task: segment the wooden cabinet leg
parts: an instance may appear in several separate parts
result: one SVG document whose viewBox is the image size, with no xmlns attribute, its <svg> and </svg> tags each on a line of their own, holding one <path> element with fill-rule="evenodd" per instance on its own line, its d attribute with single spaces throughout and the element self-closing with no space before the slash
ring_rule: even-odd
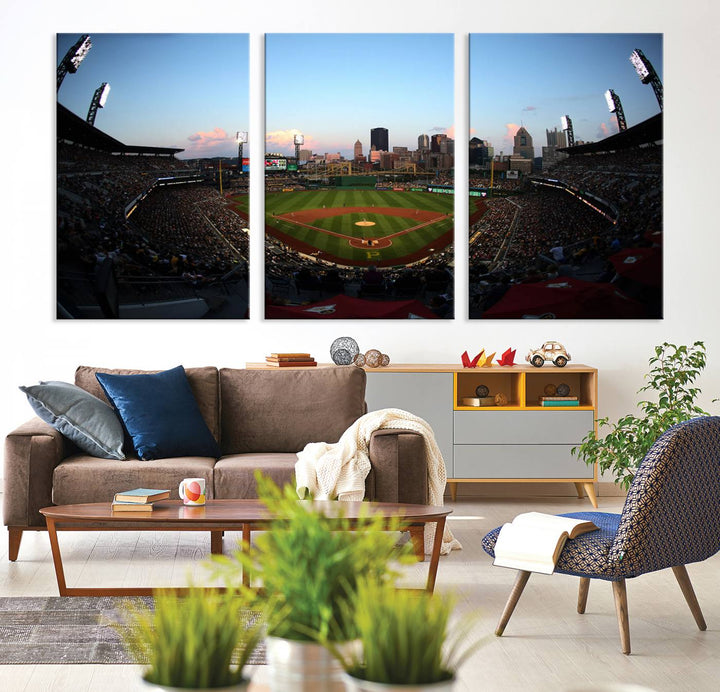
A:
<svg viewBox="0 0 720 692">
<path fill-rule="evenodd" d="M 587 482 L 583 484 L 589 498 L 594 508 L 598 509 L 598 503 L 594 488 L 594 482 Z"/>
<path fill-rule="evenodd" d="M 221 555 L 223 552 L 223 541 L 224 531 L 211 531 L 211 554 Z"/>
<path fill-rule="evenodd" d="M 9 539 L 9 561 L 16 561 L 17 559 L 23 532 L 23 528 L 12 527 L 8 527 Z"/>
<path fill-rule="evenodd" d="M 457 497 L 457 489 L 458 483 L 456 482 L 449 482 L 448 485 L 450 490 L 451 498 L 452 502 L 456 501 Z"/>
<path fill-rule="evenodd" d="M 590 582 L 590 578 L 581 577 L 580 579 L 578 595 L 577 610 L 578 614 L 584 614 L 585 612 L 589 589 Z"/>
<path fill-rule="evenodd" d="M 505 628 L 525 587 L 532 572 L 526 571 L 519 571 L 516 580 L 509 597 L 497 626 L 495 632 L 495 636 L 502 636 Z"/>
<path fill-rule="evenodd" d="M 575 482 L 574 484 L 576 489 L 578 499 L 582 499 L 585 497 L 585 493 L 583 483 L 579 482 Z"/>
<path fill-rule="evenodd" d="M 424 539 L 424 525 L 422 526 L 413 526 L 409 527 L 409 531 L 412 544 L 417 561 L 423 562 L 425 558 Z"/>
<path fill-rule="evenodd" d="M 707 627 L 693 588 L 688 575 L 686 567 L 683 565 L 671 567 L 673 571 L 684 596 L 698 627 L 701 631 L 705 631 Z"/>
<path fill-rule="evenodd" d="M 624 579 L 617 581 L 612 581 L 612 585 L 621 643 L 621 649 L 624 654 L 629 655 L 631 651 L 630 643 L 629 622 L 626 587 L 625 580 Z"/>
</svg>

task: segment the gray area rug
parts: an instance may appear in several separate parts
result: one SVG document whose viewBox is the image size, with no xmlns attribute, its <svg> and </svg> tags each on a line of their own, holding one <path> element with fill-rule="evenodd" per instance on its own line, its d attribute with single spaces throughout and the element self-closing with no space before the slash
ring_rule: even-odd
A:
<svg viewBox="0 0 720 692">
<path fill-rule="evenodd" d="M 125 650 L 119 633 L 112 624 L 122 622 L 123 603 L 140 602 L 152 607 L 153 598 L 100 597 L 0 597 L 0 664 L 130 664 L 134 662 Z M 247 663 L 258 665 L 266 663 L 264 645 L 262 641 Z M 256 614 L 248 612 L 248 622 L 252 622 Z"/>
</svg>

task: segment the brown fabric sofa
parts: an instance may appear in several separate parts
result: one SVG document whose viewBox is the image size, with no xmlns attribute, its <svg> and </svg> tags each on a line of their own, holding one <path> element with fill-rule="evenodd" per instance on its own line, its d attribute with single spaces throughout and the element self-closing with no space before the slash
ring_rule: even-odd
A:
<svg viewBox="0 0 720 692">
<path fill-rule="evenodd" d="M 130 457 L 123 461 L 95 458 L 79 452 L 73 444 L 37 417 L 10 433 L 5 440 L 4 521 L 9 531 L 9 560 L 16 560 L 23 531 L 45 529 L 44 519 L 38 509 L 53 505 L 111 501 L 115 492 L 136 487 L 169 488 L 176 499 L 178 485 L 184 477 L 205 477 L 207 498 L 256 498 L 255 469 L 260 469 L 281 485 L 292 480 L 297 453 L 309 442 L 336 442 L 344 431 L 367 410 L 364 400 L 366 377 L 364 370 L 352 366 L 301 370 L 253 370 L 206 367 L 185 369 L 203 417 L 222 449 L 221 458 L 186 457 L 144 461 Z M 369 447 L 372 469 L 366 481 L 366 498 L 375 501 L 425 503 L 427 498 L 427 473 L 424 460 L 422 437 L 410 431 L 380 430 L 373 434 Z M 148 371 L 108 369 L 82 366 L 76 370 L 75 384 L 107 402 L 94 373 L 134 374 Z"/>
</svg>

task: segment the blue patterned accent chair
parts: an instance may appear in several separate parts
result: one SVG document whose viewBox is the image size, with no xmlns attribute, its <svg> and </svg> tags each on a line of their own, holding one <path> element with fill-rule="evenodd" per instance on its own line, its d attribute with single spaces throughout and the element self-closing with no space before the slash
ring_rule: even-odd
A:
<svg viewBox="0 0 720 692">
<path fill-rule="evenodd" d="M 577 612 L 585 613 L 590 579 L 602 579 L 612 582 L 623 654 L 630 654 L 629 623 L 625 580 L 645 573 L 671 567 L 699 628 L 704 631 L 706 625 L 685 566 L 709 558 L 720 550 L 720 417 L 700 417 L 674 426 L 659 438 L 642 461 L 630 488 L 621 514 L 594 512 L 580 512 L 561 515 L 593 521 L 600 529 L 566 542 L 557 562 L 555 572 L 580 577 Z M 501 636 L 531 573 L 520 570 L 495 634 Z M 486 534 L 482 542 L 483 549 L 493 557 L 496 540 L 502 526 Z"/>
</svg>

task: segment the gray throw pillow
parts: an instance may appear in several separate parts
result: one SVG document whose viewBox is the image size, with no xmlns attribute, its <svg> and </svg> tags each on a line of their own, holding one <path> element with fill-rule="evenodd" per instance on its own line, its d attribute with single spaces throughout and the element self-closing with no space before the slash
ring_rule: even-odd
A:
<svg viewBox="0 0 720 692">
<path fill-rule="evenodd" d="M 32 408 L 39 417 L 71 440 L 82 450 L 93 456 L 110 459 L 124 460 L 123 448 L 124 434 L 121 422 L 111 406 L 77 386 L 64 382 L 50 381 L 19 389 L 25 393 Z"/>
</svg>

